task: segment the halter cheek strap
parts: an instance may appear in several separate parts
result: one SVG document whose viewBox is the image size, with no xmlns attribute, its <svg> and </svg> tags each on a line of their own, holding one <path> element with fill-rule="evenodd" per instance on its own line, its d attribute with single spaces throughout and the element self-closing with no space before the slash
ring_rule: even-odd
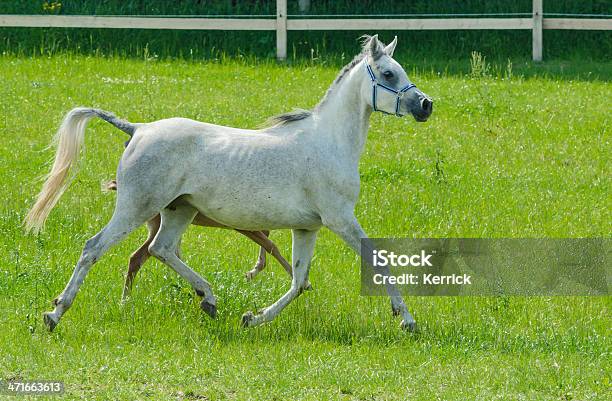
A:
<svg viewBox="0 0 612 401">
<path fill-rule="evenodd" d="M 372 82 L 372 103 L 374 111 L 379 111 L 387 113 L 381 110 L 378 110 L 376 100 L 377 102 L 377 88 L 380 87 L 396 95 L 396 101 L 395 114 L 398 116 L 402 116 L 399 114 L 401 101 L 405 93 L 409 90 L 416 87 L 416 84 L 410 83 L 404 87 L 399 90 L 394 89 L 379 82 L 378 81 L 370 65 L 366 63 L 366 68 L 370 78 Z"/>
</svg>

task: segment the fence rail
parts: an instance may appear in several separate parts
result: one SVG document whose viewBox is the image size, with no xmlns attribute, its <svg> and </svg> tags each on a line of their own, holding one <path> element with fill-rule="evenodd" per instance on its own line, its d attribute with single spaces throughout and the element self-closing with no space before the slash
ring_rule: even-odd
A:
<svg viewBox="0 0 612 401">
<path fill-rule="evenodd" d="M 131 29 L 164 29 L 187 30 L 277 30 L 277 25 L 275 19 L 247 19 L 225 18 L 195 18 L 139 17 L 117 16 L 103 16 L 52 15 L 0 15 L 0 27 L 43 27 L 66 28 L 108 28 Z"/>
<path fill-rule="evenodd" d="M 415 18 L 407 19 L 394 19 L 296 19 L 287 21 L 287 29 L 292 30 L 358 30 L 362 29 L 371 30 L 442 30 L 483 29 L 532 29 L 532 19 L 528 18 L 484 18 L 422 19 Z"/>
<path fill-rule="evenodd" d="M 542 61 L 543 29 L 584 30 L 612 30 L 612 18 L 543 18 L 543 0 L 533 0 L 533 7 L 531 17 L 507 18 L 341 18 L 287 18 L 287 0 L 277 0 L 277 9 L 276 16 L 271 18 L 221 18 L 181 17 L 91 16 L 63 15 L 0 15 L 0 27 L 44 27 L 69 28 L 158 29 L 195 30 L 261 30 L 276 31 L 276 42 L 277 58 L 282 61 L 287 55 L 287 30 L 532 30 L 532 57 L 534 61 Z"/>
</svg>

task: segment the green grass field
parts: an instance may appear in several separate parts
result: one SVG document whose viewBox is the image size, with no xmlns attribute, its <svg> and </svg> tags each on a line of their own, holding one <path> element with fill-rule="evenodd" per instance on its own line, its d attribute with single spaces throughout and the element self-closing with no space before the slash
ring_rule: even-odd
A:
<svg viewBox="0 0 612 401">
<path fill-rule="evenodd" d="M 248 331 L 239 326 L 241 313 L 271 304 L 288 288 L 289 280 L 275 261 L 251 284 L 243 276 L 256 260 L 256 246 L 236 233 L 216 229 L 190 228 L 182 244 L 187 263 L 211 281 L 218 298 L 219 316 L 214 322 L 202 313 L 189 286 L 159 262 L 149 261 L 138 278 L 130 302 L 119 304 L 127 258 L 145 237 L 142 228 L 105 256 L 91 271 L 73 306 L 52 335 L 44 329 L 41 317 L 69 278 L 84 243 L 110 219 L 115 195 L 101 193 L 101 182 L 112 178 L 127 136 L 101 121 L 91 122 L 86 139 L 86 153 L 78 177 L 52 213 L 45 232 L 37 237 L 24 235 L 20 224 L 41 184 L 37 179 L 48 171 L 53 150 L 46 147 L 65 113 L 76 105 L 98 106 L 135 122 L 178 115 L 225 125 L 255 127 L 272 114 L 315 105 L 335 76 L 337 67 L 309 65 L 284 66 L 263 62 L 194 63 L 59 55 L 48 58 L 0 57 L 0 183 L 0 379 L 61 380 L 66 383 L 65 399 L 273 400 L 605 400 L 611 386 L 610 297 L 523 298 L 519 297 L 407 298 L 407 303 L 421 327 L 417 334 L 402 333 L 386 298 L 359 296 L 359 259 L 325 228 L 318 238 L 311 274 L 314 290 L 299 297 L 273 323 Z M 474 77 L 431 72 L 412 74 L 411 78 L 436 101 L 434 114 L 427 124 L 381 115 L 374 115 L 361 167 L 362 193 L 356 214 L 370 236 L 445 237 L 608 237 L 612 231 L 609 161 L 612 87 L 608 81 L 538 74 Z M 289 232 L 272 233 L 285 255 L 290 255 Z M 593 67 L 610 73 L 610 64 Z"/>
</svg>

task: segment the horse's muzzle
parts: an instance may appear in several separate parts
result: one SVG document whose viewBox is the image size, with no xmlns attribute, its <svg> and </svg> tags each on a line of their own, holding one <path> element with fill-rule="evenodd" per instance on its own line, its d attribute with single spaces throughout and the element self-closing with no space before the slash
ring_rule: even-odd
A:
<svg viewBox="0 0 612 401">
<path fill-rule="evenodd" d="M 427 121 L 433 110 L 433 101 L 427 96 L 423 95 L 419 101 L 419 106 L 412 113 L 416 121 L 423 122 Z"/>
</svg>

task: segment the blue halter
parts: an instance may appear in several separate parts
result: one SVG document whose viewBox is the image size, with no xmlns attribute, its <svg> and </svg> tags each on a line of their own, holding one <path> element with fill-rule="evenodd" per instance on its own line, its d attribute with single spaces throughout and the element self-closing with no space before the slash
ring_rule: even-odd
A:
<svg viewBox="0 0 612 401">
<path fill-rule="evenodd" d="M 382 110 L 378 110 L 376 103 L 377 95 L 377 88 L 380 87 L 396 95 L 396 102 L 395 115 L 401 117 L 401 113 L 399 115 L 401 100 L 406 92 L 411 89 L 416 87 L 416 84 L 410 83 L 401 89 L 397 90 L 387 86 L 379 82 L 376 78 L 370 65 L 366 62 L 366 68 L 372 82 L 373 91 L 372 94 L 372 103 L 374 111 L 380 111 L 387 114 L 391 114 Z"/>
</svg>

